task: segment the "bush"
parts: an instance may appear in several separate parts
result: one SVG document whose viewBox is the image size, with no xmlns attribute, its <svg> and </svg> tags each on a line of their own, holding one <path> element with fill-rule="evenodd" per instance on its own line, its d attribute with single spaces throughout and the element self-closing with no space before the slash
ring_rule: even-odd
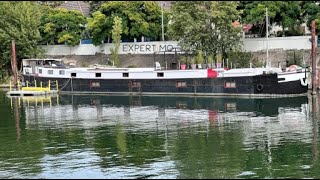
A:
<svg viewBox="0 0 320 180">
<path fill-rule="evenodd" d="M 305 65 L 303 63 L 303 55 L 300 51 L 296 51 L 295 50 L 287 52 L 286 66 L 289 67 L 291 65 L 296 65 L 301 66 Z"/>
<path fill-rule="evenodd" d="M 136 68 L 138 66 L 134 65 L 131 65 L 127 66 L 127 68 Z"/>
<path fill-rule="evenodd" d="M 232 62 L 232 67 L 241 68 L 248 68 L 250 65 L 250 61 L 251 63 L 253 59 L 253 55 L 251 53 L 247 52 L 235 51 L 227 52 L 229 67 Z"/>
<path fill-rule="evenodd" d="M 253 54 L 249 52 L 237 51 L 227 52 L 228 58 L 228 63 L 230 68 L 230 64 L 232 63 L 232 68 L 248 68 L 250 67 L 250 63 L 252 63 L 253 67 L 260 67 L 264 66 L 264 62 L 255 57 L 253 57 Z"/>
</svg>

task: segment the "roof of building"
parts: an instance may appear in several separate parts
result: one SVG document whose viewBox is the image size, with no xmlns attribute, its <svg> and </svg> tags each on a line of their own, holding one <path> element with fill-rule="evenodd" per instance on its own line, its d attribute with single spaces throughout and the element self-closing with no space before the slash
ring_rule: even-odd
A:
<svg viewBox="0 0 320 180">
<path fill-rule="evenodd" d="M 88 2 L 80 1 L 64 1 L 66 2 L 56 8 L 65 8 L 69 10 L 75 10 L 79 11 L 85 16 L 89 16 L 90 12 L 89 8 L 89 4 Z"/>
</svg>

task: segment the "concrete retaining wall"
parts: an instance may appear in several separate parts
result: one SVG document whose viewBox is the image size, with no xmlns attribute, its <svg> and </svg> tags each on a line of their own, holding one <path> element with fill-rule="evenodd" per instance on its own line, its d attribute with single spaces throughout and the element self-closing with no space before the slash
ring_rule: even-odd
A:
<svg viewBox="0 0 320 180">
<path fill-rule="evenodd" d="M 180 49 L 178 45 L 177 41 L 158 41 L 154 42 L 141 42 L 121 43 L 120 45 L 119 54 L 162 54 L 165 50 L 167 54 L 175 54 L 175 50 L 179 53 Z M 86 55 L 107 54 L 111 54 L 110 49 L 114 47 L 112 43 L 106 43 L 98 46 L 94 46 L 93 44 L 83 44 L 72 47 L 73 46 L 61 45 L 51 45 L 43 46 L 46 52 L 45 55 L 55 56 L 64 55 L 62 56 L 71 55 Z M 311 50 L 311 36 L 295 36 L 293 37 L 282 37 L 268 38 L 268 50 Z M 254 52 L 265 51 L 267 48 L 267 43 L 266 38 L 248 38 L 243 40 L 243 49 L 248 52 Z"/>
</svg>

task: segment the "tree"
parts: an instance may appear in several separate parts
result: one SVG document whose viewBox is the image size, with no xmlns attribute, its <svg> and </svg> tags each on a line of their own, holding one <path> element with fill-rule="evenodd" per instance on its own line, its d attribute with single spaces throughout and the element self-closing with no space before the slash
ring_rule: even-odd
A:
<svg viewBox="0 0 320 180">
<path fill-rule="evenodd" d="M 119 66 L 119 61 L 118 52 L 120 47 L 120 43 L 122 31 L 122 19 L 120 17 L 116 16 L 114 18 L 114 23 L 112 31 L 112 38 L 114 46 L 115 47 L 111 49 L 112 57 L 112 59 L 115 65 L 118 66 Z"/>
<path fill-rule="evenodd" d="M 241 11 L 236 10 L 238 3 L 229 1 L 177 1 L 172 3 L 172 14 L 171 21 L 168 32 L 171 37 L 179 42 L 179 46 L 185 51 L 190 51 L 194 53 L 198 50 L 202 50 L 208 55 L 213 54 L 214 58 L 217 51 L 225 55 L 228 50 L 240 48 L 241 42 L 240 40 L 241 36 L 241 28 L 233 26 L 231 23 L 239 19 Z"/>
<path fill-rule="evenodd" d="M 63 43 L 74 46 L 74 45 L 78 45 L 82 37 L 81 36 L 85 28 L 86 20 L 82 13 L 78 11 L 73 10 L 69 11 L 69 10 L 63 8 L 59 9 L 49 9 L 47 13 L 42 16 L 41 20 L 40 31 L 44 40 L 42 41 L 50 44 Z"/>
<path fill-rule="evenodd" d="M 308 28 L 311 29 L 311 26 L 312 20 L 316 20 L 317 32 L 319 32 L 320 26 L 320 8 L 319 4 L 316 4 L 317 1 L 302 1 L 301 4 L 302 10 L 302 14 L 305 19 L 307 23 Z"/>
<path fill-rule="evenodd" d="M 243 16 L 243 23 L 250 23 L 255 24 L 253 25 L 259 28 L 255 28 L 261 36 L 265 36 L 266 32 L 265 24 L 266 14 L 266 6 L 268 9 L 269 24 L 273 24 L 282 25 L 283 29 L 287 29 L 288 35 L 301 35 L 300 26 L 303 21 L 302 12 L 299 1 L 246 1 L 242 1 L 243 5 L 241 6 L 244 11 Z"/>
<path fill-rule="evenodd" d="M 101 5 L 100 9 L 92 14 L 93 17 L 88 19 L 88 28 L 92 36 L 94 46 L 102 43 L 109 37 L 111 36 L 111 32 L 113 23 L 113 19 L 116 15 L 122 19 L 123 33 L 122 37 L 131 40 L 143 37 L 142 36 L 150 38 L 154 40 L 160 39 L 161 31 L 161 10 L 158 4 L 152 1 L 113 1 L 109 1 Z M 166 13 L 164 16 L 165 21 L 164 24 L 167 22 Z"/>
<path fill-rule="evenodd" d="M 108 1 L 86 1 L 89 2 L 89 8 L 90 14 L 91 16 L 94 12 L 98 11 L 98 10 L 101 6 L 101 5 L 106 2 Z"/>
<path fill-rule="evenodd" d="M 15 39 L 16 47 L 16 52 L 18 63 L 20 59 L 27 58 L 34 58 L 41 57 L 44 52 L 38 44 L 41 38 L 38 28 L 40 23 L 40 18 L 42 14 L 40 6 L 35 2 L 5 2 L 1 1 L 0 4 L 0 54 L 0 60 L 1 74 L 9 71 L 11 64 L 11 41 Z"/>
<path fill-rule="evenodd" d="M 53 8 L 54 8 L 59 6 L 65 3 L 65 1 L 36 1 L 41 5 L 49 6 Z"/>
</svg>

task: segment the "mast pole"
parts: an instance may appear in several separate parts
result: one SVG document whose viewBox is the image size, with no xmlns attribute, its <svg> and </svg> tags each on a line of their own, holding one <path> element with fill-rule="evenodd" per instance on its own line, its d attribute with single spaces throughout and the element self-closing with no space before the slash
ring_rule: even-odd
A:
<svg viewBox="0 0 320 180">
<path fill-rule="evenodd" d="M 268 20 L 268 9 L 266 6 L 266 50 L 267 54 L 266 61 L 266 66 L 269 67 L 270 67 L 269 64 L 269 58 L 268 43 L 268 33 L 269 35 L 268 30 L 269 23 Z"/>
</svg>

